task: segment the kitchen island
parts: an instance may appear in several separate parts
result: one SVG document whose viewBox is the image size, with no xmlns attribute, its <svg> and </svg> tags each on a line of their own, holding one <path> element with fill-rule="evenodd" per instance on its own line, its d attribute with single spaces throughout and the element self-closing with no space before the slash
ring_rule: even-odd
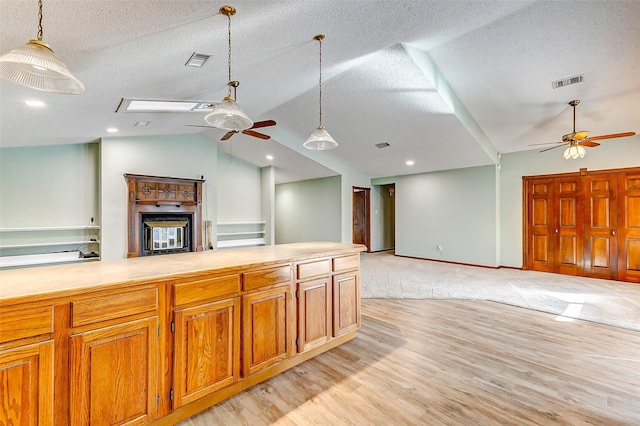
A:
<svg viewBox="0 0 640 426">
<path fill-rule="evenodd" d="M 366 247 L 359 245 L 319 242 L 188 253 L 0 271 L 0 423 L 56 425 L 143 424 L 173 424 L 251 386 L 354 338 L 360 323 L 360 253 Z"/>
</svg>

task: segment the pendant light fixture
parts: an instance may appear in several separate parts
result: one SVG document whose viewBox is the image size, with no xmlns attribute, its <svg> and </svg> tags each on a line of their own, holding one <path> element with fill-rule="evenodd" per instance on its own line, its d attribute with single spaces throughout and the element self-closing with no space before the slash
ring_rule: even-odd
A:
<svg viewBox="0 0 640 426">
<path fill-rule="evenodd" d="M 320 54 L 319 57 L 320 61 L 319 74 L 319 125 L 316 130 L 312 133 L 303 145 L 305 148 L 313 150 L 330 150 L 335 148 L 339 145 L 330 135 L 322 125 L 322 41 L 326 36 L 323 34 L 318 34 L 313 38 L 319 42 L 319 50 Z"/>
<path fill-rule="evenodd" d="M 54 53 L 48 44 L 43 42 L 42 11 L 43 7 L 42 0 L 38 0 L 39 18 L 37 40 L 30 39 L 28 43 L 5 54 L 0 57 L 0 76 L 5 79 L 31 88 L 47 92 L 63 94 L 82 94 L 85 90 L 84 85 L 76 78 L 72 74 L 65 65 Z"/>
<path fill-rule="evenodd" d="M 217 128 L 229 131 L 240 131 L 248 129 L 252 127 L 254 123 L 238 105 L 235 100 L 231 95 L 231 87 L 237 87 L 238 83 L 233 81 L 231 77 L 231 16 L 235 15 L 236 11 L 234 7 L 230 6 L 224 6 L 219 9 L 220 13 L 227 16 L 228 20 L 228 70 L 229 88 L 228 94 L 223 101 L 215 106 L 212 112 L 205 117 L 205 121 L 210 125 Z"/>
</svg>

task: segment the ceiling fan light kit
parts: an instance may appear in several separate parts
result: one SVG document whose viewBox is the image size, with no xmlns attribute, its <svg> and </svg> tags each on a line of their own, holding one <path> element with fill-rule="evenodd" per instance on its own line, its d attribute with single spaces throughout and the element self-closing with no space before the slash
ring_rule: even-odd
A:
<svg viewBox="0 0 640 426">
<path fill-rule="evenodd" d="M 566 148 L 564 152 L 563 157 L 565 160 L 571 159 L 584 158 L 586 155 L 586 149 L 582 146 L 577 144 L 577 143 L 573 143 L 568 147 Z"/>
<path fill-rule="evenodd" d="M 219 9 L 219 12 L 228 17 L 228 68 L 229 90 L 222 102 L 215 106 L 212 112 L 205 117 L 205 121 L 212 126 L 221 129 L 229 131 L 240 131 L 248 129 L 252 127 L 254 123 L 242 109 L 238 105 L 235 100 L 231 95 L 231 87 L 236 88 L 240 84 L 236 81 L 232 81 L 231 74 L 231 16 L 235 15 L 236 11 L 234 7 L 230 6 L 224 6 Z"/>
<path fill-rule="evenodd" d="M 322 34 L 318 34 L 313 39 L 319 42 L 319 71 L 319 124 L 315 131 L 308 138 L 303 145 L 305 148 L 313 150 L 330 150 L 336 148 L 338 144 L 330 135 L 322 125 L 322 41 L 326 36 Z"/>
<path fill-rule="evenodd" d="M 54 53 L 50 46 L 42 41 L 43 34 L 42 23 L 42 0 L 39 0 L 39 20 L 37 40 L 31 39 L 28 43 L 5 54 L 0 57 L 0 76 L 5 79 L 24 86 L 47 92 L 62 94 L 80 94 L 85 91 L 85 87 L 69 70 L 66 66 Z"/>
<path fill-rule="evenodd" d="M 610 139 L 631 136 L 635 135 L 635 132 L 628 132 L 589 137 L 589 131 L 582 131 L 576 132 L 575 128 L 576 107 L 581 101 L 576 99 L 571 101 L 568 103 L 573 109 L 573 132 L 563 135 L 561 142 L 555 142 L 556 146 L 541 150 L 540 152 L 544 152 L 563 146 L 568 145 L 563 154 L 564 160 L 583 158 L 586 156 L 586 151 L 585 147 L 596 147 L 601 145 L 594 140 Z M 546 143 L 534 144 L 535 145 L 545 145 Z"/>
</svg>

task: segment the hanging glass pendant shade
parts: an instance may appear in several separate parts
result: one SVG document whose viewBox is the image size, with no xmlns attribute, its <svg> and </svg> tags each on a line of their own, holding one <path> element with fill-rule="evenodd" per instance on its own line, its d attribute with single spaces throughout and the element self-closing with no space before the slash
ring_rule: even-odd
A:
<svg viewBox="0 0 640 426">
<path fill-rule="evenodd" d="M 337 143 L 326 130 L 321 124 L 309 137 L 303 145 L 305 148 L 313 150 L 330 150 L 335 148 L 339 145 Z"/>
<path fill-rule="evenodd" d="M 318 34 L 313 39 L 319 42 L 320 59 L 319 86 L 319 124 L 315 131 L 308 138 L 303 145 L 305 148 L 313 150 L 330 150 L 335 148 L 339 145 L 326 130 L 322 124 L 322 41 L 326 36 L 322 34 Z"/>
<path fill-rule="evenodd" d="M 212 111 L 212 112 L 205 116 L 205 121 L 210 125 L 217 128 L 229 131 L 239 131 L 248 129 L 252 127 L 254 123 L 238 105 L 231 96 L 226 96 L 223 101 L 216 105 Z"/>
<path fill-rule="evenodd" d="M 42 41 L 42 0 L 39 0 L 39 28 L 37 40 L 31 39 L 28 43 L 5 54 L 0 57 L 0 77 L 18 84 L 42 91 L 63 94 L 82 94 L 85 90 L 84 85 L 70 72 L 66 66 L 54 53 L 50 46 Z"/>
<path fill-rule="evenodd" d="M 219 9 L 220 13 L 227 16 L 228 20 L 228 65 L 229 91 L 227 96 L 218 104 L 213 108 L 212 112 L 205 116 L 205 121 L 210 125 L 217 128 L 229 131 L 239 131 L 246 130 L 252 127 L 254 123 L 248 116 L 239 106 L 231 95 L 231 87 L 237 88 L 238 82 L 232 81 L 231 76 L 231 16 L 235 15 L 236 11 L 234 7 L 230 6 L 224 6 Z"/>
</svg>

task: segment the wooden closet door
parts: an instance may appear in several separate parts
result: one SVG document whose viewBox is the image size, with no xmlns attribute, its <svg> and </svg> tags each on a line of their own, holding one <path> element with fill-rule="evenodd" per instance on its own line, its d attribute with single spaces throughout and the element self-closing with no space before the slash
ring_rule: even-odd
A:
<svg viewBox="0 0 640 426">
<path fill-rule="evenodd" d="M 552 220 L 554 228 L 552 231 L 554 235 L 553 241 L 554 253 L 554 272 L 570 275 L 582 275 L 583 271 L 583 211 L 582 180 L 581 175 L 554 179 L 553 189 L 555 189 L 553 198 L 554 214 Z"/>
<path fill-rule="evenodd" d="M 617 175 L 613 173 L 593 174 L 584 177 L 585 199 L 585 214 L 584 245 L 585 249 L 584 256 L 584 276 L 611 279 L 617 279 L 617 238 L 616 234 L 617 222 L 617 201 L 616 197 L 617 191 Z"/>
<path fill-rule="evenodd" d="M 618 176 L 618 237 L 618 279 L 626 281 L 640 283 L 640 171 L 635 172 L 623 173 Z"/>
<path fill-rule="evenodd" d="M 527 269 L 548 272 L 553 272 L 554 268 L 553 245 L 553 204 L 552 189 L 553 179 L 541 179 L 526 180 L 526 216 L 527 223 L 526 242 L 526 260 L 525 262 Z"/>
</svg>

